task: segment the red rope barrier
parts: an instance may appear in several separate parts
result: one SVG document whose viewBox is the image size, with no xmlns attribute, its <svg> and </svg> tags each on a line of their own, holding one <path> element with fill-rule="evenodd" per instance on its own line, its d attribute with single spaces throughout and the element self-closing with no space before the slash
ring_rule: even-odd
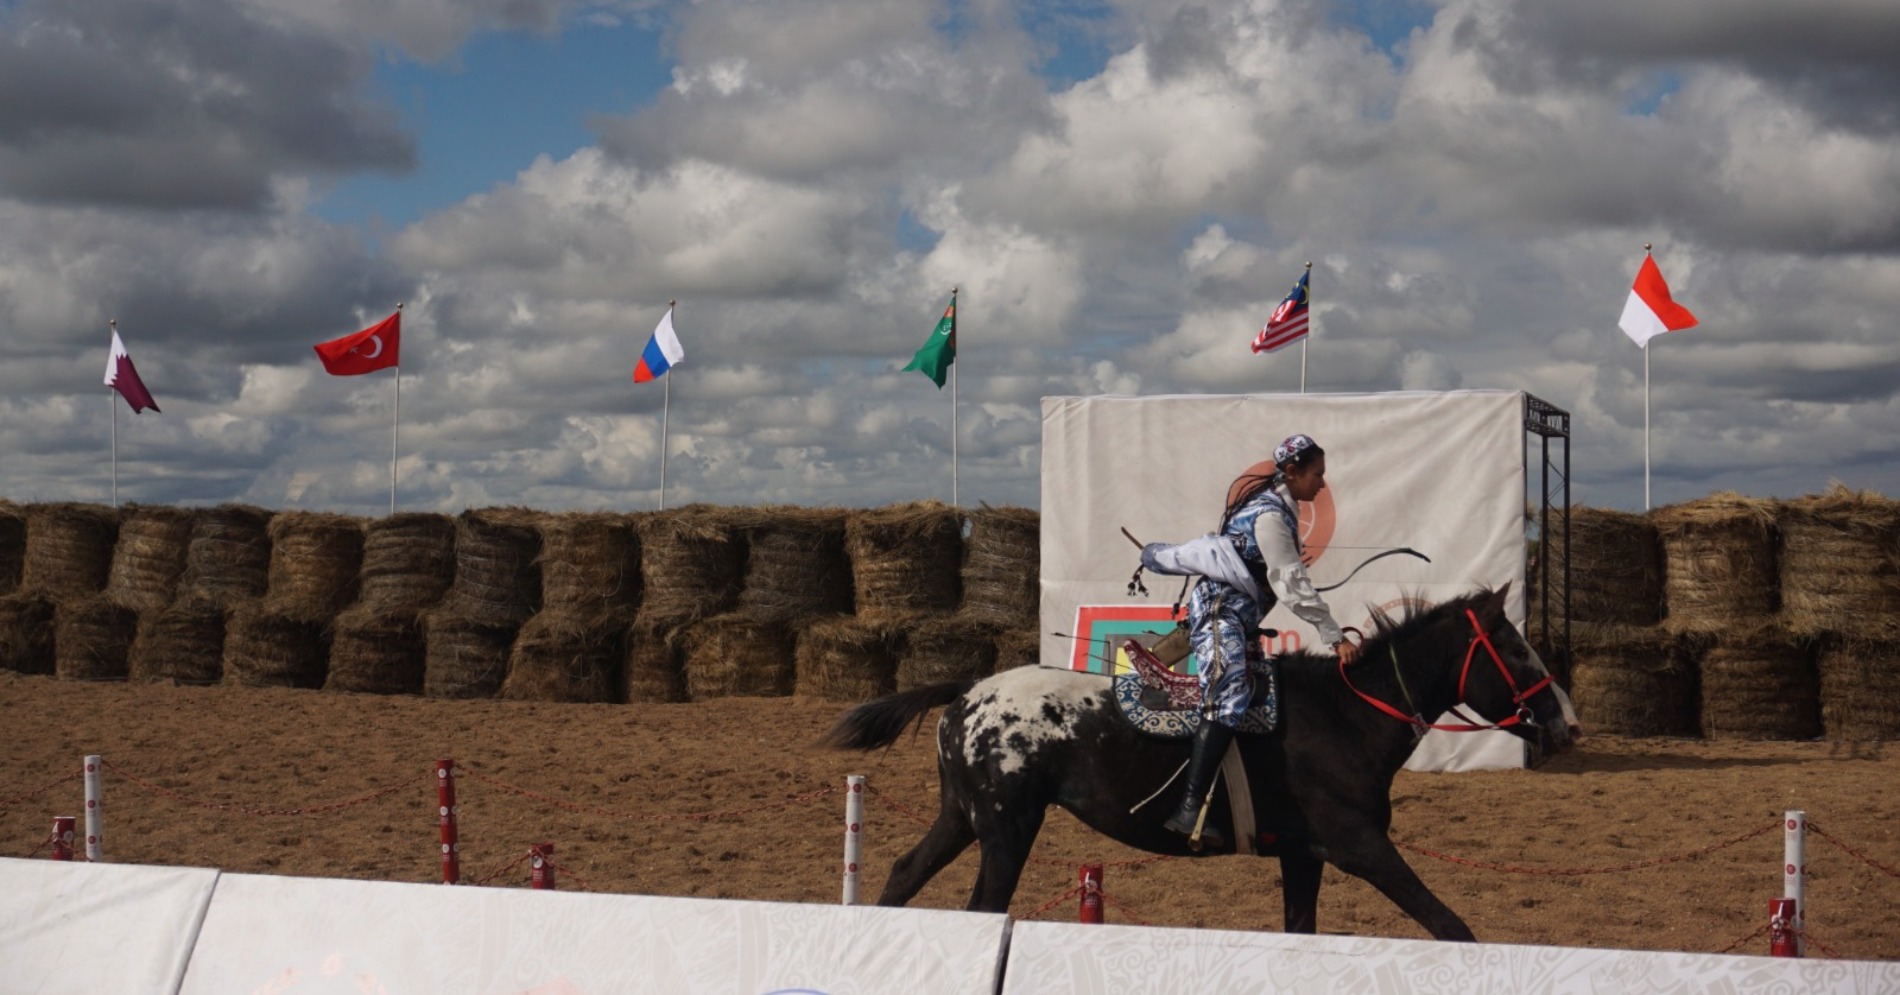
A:
<svg viewBox="0 0 1900 995">
<path fill-rule="evenodd" d="M 463 773 L 492 787 L 576 813 L 596 815 L 619 820 L 641 822 L 700 822 L 720 818 L 770 811 L 778 811 L 834 794 L 841 790 L 834 786 L 817 789 L 779 801 L 749 807 L 718 811 L 676 814 L 659 814 L 627 813 L 569 802 L 498 780 L 471 768 L 463 767 Z"/>
<path fill-rule="evenodd" d="M 1753 931 L 1739 938 L 1720 950 L 1716 951 L 1718 955 L 1731 953 L 1747 943 L 1765 935 L 1771 930 L 1773 923 L 1766 923 Z"/>
<path fill-rule="evenodd" d="M 546 862 L 548 866 L 558 871 L 563 884 L 571 881 L 578 890 L 590 892 L 594 890 L 584 879 L 574 872 L 566 864 L 557 864 L 549 858 Z"/>
<path fill-rule="evenodd" d="M 1154 925 L 1134 914 L 1132 909 L 1122 903 L 1111 898 L 1106 891 L 1102 891 L 1101 896 L 1105 905 L 1123 913 L 1129 924 L 1146 927 Z"/>
<path fill-rule="evenodd" d="M 1782 824 L 1777 821 L 1731 839 L 1692 851 L 1620 865 L 1582 868 L 1537 868 L 1466 859 L 1449 855 L 1402 841 L 1394 841 L 1397 847 L 1447 862 L 1475 868 L 1515 874 L 1561 876 L 1579 876 L 1616 873 L 1679 862 L 1718 851 L 1760 836 L 1779 828 Z"/>
<path fill-rule="evenodd" d="M 1023 918 L 1034 918 L 1048 911 L 1064 901 L 1079 897 L 1083 890 L 1081 884 L 1071 887 L 1043 904 Z"/>
<path fill-rule="evenodd" d="M 289 809 L 258 809 L 234 803 L 206 802 L 154 783 L 102 759 L 102 765 L 134 784 L 158 794 L 189 805 L 217 811 L 232 811 L 255 816 L 297 816 L 319 814 L 364 804 L 413 785 L 414 779 L 380 788 L 365 795 L 341 801 Z"/>
<path fill-rule="evenodd" d="M 486 885 L 500 876 L 529 860 L 533 854 L 529 851 L 522 854 L 507 864 L 486 875 L 478 877 L 470 881 L 470 885 L 481 886 Z"/>
<path fill-rule="evenodd" d="M 1856 850 L 1852 847 L 1822 830 L 1810 820 L 1807 824 L 1807 829 L 1834 846 L 1884 874 L 1891 877 L 1900 878 L 1900 872 Z"/>
<path fill-rule="evenodd" d="M 866 788 L 867 793 L 877 797 L 897 811 L 921 826 L 928 827 L 934 824 L 934 820 L 922 816 L 895 799 L 878 790 L 873 786 L 867 783 Z"/>
<path fill-rule="evenodd" d="M 84 770 L 75 770 L 48 783 L 43 786 L 13 798 L 0 799 L 0 811 L 4 811 L 12 806 L 42 794 L 64 783 L 84 777 Z"/>
</svg>

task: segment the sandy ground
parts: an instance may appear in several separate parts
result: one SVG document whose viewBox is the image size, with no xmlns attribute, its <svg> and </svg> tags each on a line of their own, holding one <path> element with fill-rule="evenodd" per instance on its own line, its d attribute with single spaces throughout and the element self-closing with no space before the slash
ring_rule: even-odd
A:
<svg viewBox="0 0 1900 995">
<path fill-rule="evenodd" d="M 928 735 L 872 756 L 841 753 L 813 745 L 847 706 L 800 699 L 731 699 L 684 705 L 555 705 L 235 688 L 76 683 L 0 672 L 0 856 L 42 856 L 53 814 L 81 814 L 80 758 L 94 752 L 106 758 L 105 855 L 110 861 L 219 867 L 240 872 L 426 882 L 440 880 L 433 762 L 451 756 L 468 771 L 459 783 L 465 880 L 527 887 L 526 848 L 551 840 L 563 889 L 812 902 L 838 901 L 844 775 L 869 775 L 862 890 L 874 899 L 892 862 L 918 839 L 936 801 L 934 747 Z M 1487 941 L 1718 952 L 1757 931 L 1781 886 L 1781 813 L 1801 807 L 1824 836 L 1809 837 L 1810 936 L 1840 958 L 1900 960 L 1900 792 L 1900 756 L 1875 744 L 1701 742 L 1600 737 L 1534 771 L 1399 775 L 1394 838 L 1460 859 L 1539 870 L 1521 874 L 1409 854 L 1425 881 Z M 1116 865 L 1146 856 L 1095 836 L 1060 811 L 1052 815 L 1011 912 L 1019 918 L 1073 919 L 1076 865 L 1105 861 L 1110 922 L 1275 931 L 1281 922 L 1277 863 L 1238 856 Z M 1322 932 L 1419 938 L 1425 934 L 1372 888 L 1329 868 L 1319 910 Z M 974 849 L 928 886 L 916 905 L 961 908 L 974 879 Z M 1766 954 L 1765 935 L 1738 950 Z"/>
</svg>

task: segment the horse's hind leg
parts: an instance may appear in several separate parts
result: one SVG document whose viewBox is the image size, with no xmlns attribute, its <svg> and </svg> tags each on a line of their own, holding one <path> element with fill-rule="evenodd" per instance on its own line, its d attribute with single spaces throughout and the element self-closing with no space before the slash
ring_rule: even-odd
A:
<svg viewBox="0 0 1900 995">
<path fill-rule="evenodd" d="M 884 890 L 878 901 L 879 906 L 903 906 L 917 894 L 933 877 L 956 859 L 977 837 L 965 816 L 946 801 L 933 825 L 919 843 L 895 863 Z"/>
<path fill-rule="evenodd" d="M 1318 895 L 1320 890 L 1324 865 L 1323 861 L 1306 852 L 1282 854 L 1281 861 L 1283 884 L 1284 932 L 1291 934 L 1312 934 L 1316 932 Z"/>
<path fill-rule="evenodd" d="M 1033 805 L 1011 818 L 988 820 L 978 833 L 982 839 L 979 877 L 967 907 L 968 911 L 1007 912 L 1046 812 L 1042 805 Z"/>
</svg>

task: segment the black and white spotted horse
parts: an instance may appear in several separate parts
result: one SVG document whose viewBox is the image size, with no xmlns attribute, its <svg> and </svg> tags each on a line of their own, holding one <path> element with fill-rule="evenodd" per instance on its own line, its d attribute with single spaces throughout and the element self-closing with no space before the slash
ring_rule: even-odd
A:
<svg viewBox="0 0 1900 995">
<path fill-rule="evenodd" d="M 1284 929 L 1291 933 L 1313 933 L 1324 862 L 1371 883 L 1439 940 L 1473 940 L 1469 927 L 1421 882 L 1389 838 L 1391 783 L 1423 731 L 1408 717 L 1440 715 L 1462 700 L 1459 710 L 1557 753 L 1581 734 L 1569 699 L 1503 612 L 1509 585 L 1497 592 L 1480 591 L 1395 621 L 1382 619 L 1349 674 L 1330 656 L 1298 652 L 1279 657 L 1280 724 L 1270 735 L 1238 737 L 1254 802 L 1260 854 L 1279 857 L 1283 875 Z M 974 842 L 980 844 L 980 868 L 967 908 L 1006 912 L 1049 806 L 1060 805 L 1088 826 L 1122 843 L 1160 855 L 1197 856 L 1183 837 L 1162 828 L 1180 783 L 1167 784 L 1188 758 L 1189 742 L 1143 736 L 1116 709 L 1107 677 L 1052 668 L 1022 667 L 983 680 L 922 687 L 868 702 L 845 714 L 831 734 L 833 745 L 862 751 L 888 746 L 929 710 L 943 705 L 937 736 L 941 807 L 933 827 L 894 867 L 878 904 L 901 906 Z M 1232 825 L 1226 791 L 1217 791 L 1209 822 Z"/>
</svg>

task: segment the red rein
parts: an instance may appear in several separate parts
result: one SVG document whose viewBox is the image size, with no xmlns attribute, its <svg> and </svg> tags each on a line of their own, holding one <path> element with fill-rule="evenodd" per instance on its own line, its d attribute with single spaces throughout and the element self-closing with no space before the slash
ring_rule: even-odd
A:
<svg viewBox="0 0 1900 995">
<path fill-rule="evenodd" d="M 1422 730 L 1427 728 L 1451 732 L 1483 731 L 1507 728 L 1530 720 L 1531 713 L 1526 701 L 1551 683 L 1553 679 L 1548 675 L 1529 688 L 1521 691 L 1517 688 L 1514 678 L 1471 609 L 1467 609 L 1466 614 L 1474 630 L 1461 671 L 1458 688 L 1458 699 L 1463 702 L 1472 663 L 1479 645 L 1485 648 L 1513 693 L 1513 701 L 1518 707 L 1516 714 L 1494 724 L 1430 724 L 1420 715 L 1409 716 L 1388 704 L 1364 693 L 1351 683 L 1343 659 L 1340 664 L 1340 674 L 1347 687 L 1363 700 L 1388 716 L 1415 726 Z"/>
</svg>

